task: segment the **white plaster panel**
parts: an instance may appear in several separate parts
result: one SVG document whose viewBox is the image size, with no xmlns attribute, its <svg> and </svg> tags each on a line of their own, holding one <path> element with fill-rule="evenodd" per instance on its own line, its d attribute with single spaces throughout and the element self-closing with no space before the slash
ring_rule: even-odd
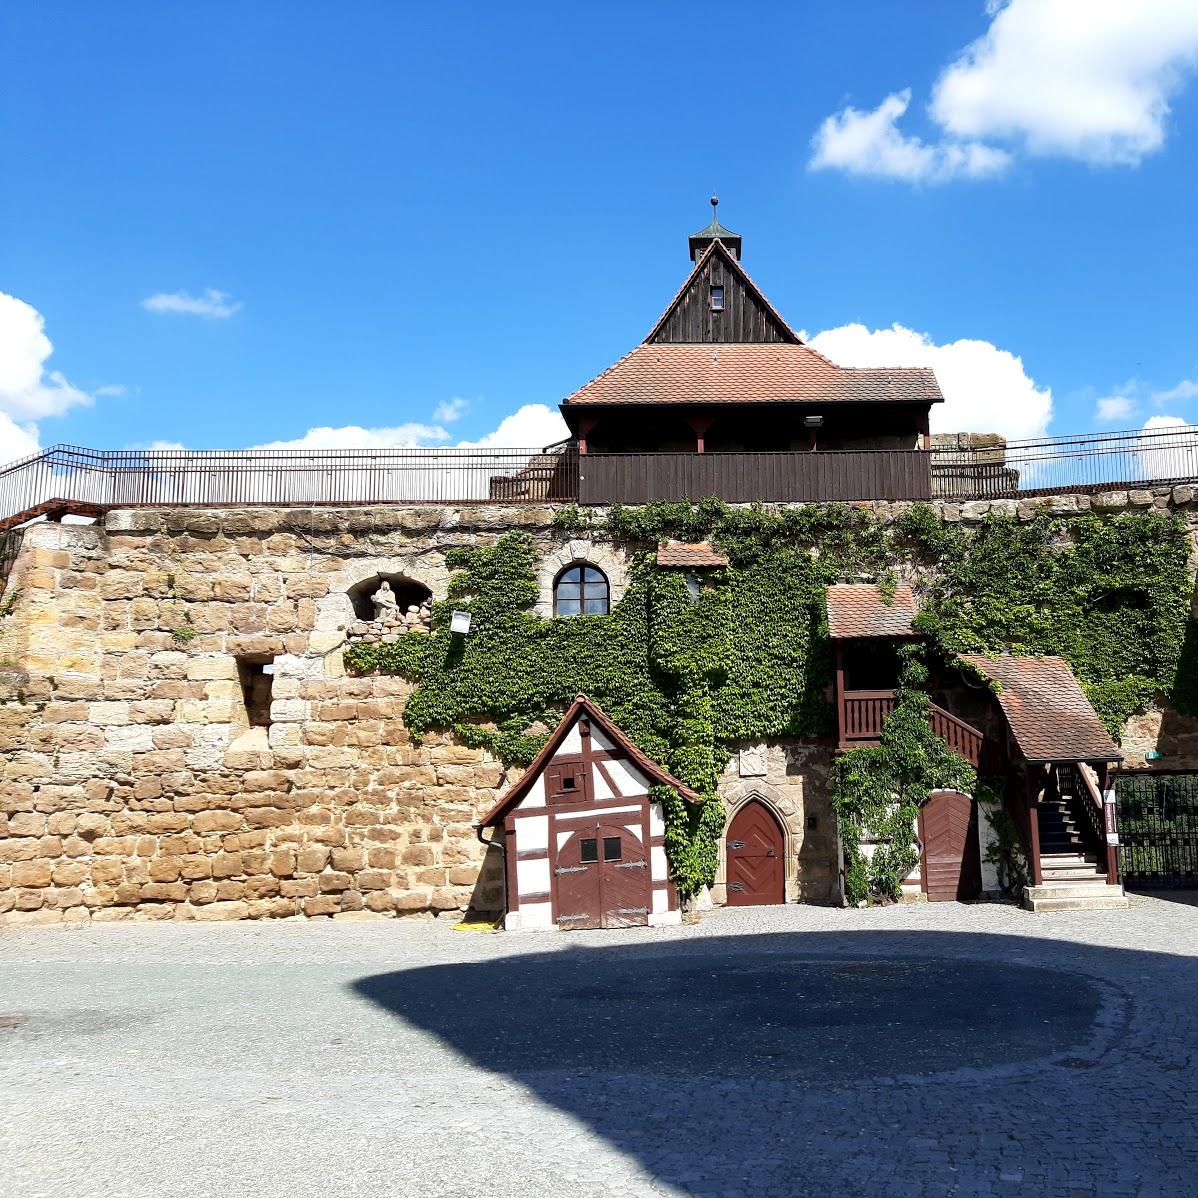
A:
<svg viewBox="0 0 1198 1198">
<path fill-rule="evenodd" d="M 665 888 L 655 888 L 652 893 L 652 913 L 659 914 L 668 911 L 669 907 L 668 892 Z"/>
<path fill-rule="evenodd" d="M 518 890 L 519 894 L 535 894 L 546 893 L 550 891 L 550 880 L 549 863 L 547 858 L 532 860 L 520 860 L 516 861 Z"/>
<path fill-rule="evenodd" d="M 518 809 L 544 807 L 546 803 L 543 776 L 538 775 L 525 796 L 518 805 Z"/>
<path fill-rule="evenodd" d="M 680 910 L 666 911 L 658 913 L 651 913 L 648 918 L 648 925 L 652 927 L 669 926 L 681 925 L 682 919 Z"/>
<path fill-rule="evenodd" d="M 595 801 L 603 801 L 620 797 L 614 793 L 601 772 L 593 764 L 592 769 L 592 793 Z"/>
<path fill-rule="evenodd" d="M 665 825 L 661 804 L 651 804 L 649 811 L 649 833 L 651 837 L 663 836 L 665 833 Z"/>
<path fill-rule="evenodd" d="M 554 754 L 554 758 L 566 756 L 578 756 L 582 753 L 581 736 L 576 721 Z"/>
<path fill-rule="evenodd" d="M 605 763 L 615 785 L 623 798 L 647 794 L 649 786 L 647 778 L 634 766 L 626 762 L 618 760 L 612 760 Z"/>
<path fill-rule="evenodd" d="M 642 831 L 638 824 L 626 824 L 626 830 L 639 841 L 643 841 Z"/>
<path fill-rule="evenodd" d="M 548 850 L 549 841 L 549 816 L 539 816 L 520 820 L 517 826 L 517 846 L 520 851 Z"/>
<path fill-rule="evenodd" d="M 641 809 L 637 806 L 623 806 L 604 810 L 586 810 L 568 813 L 559 813 L 557 817 L 559 823 L 568 821 L 573 822 L 584 820 L 593 822 L 598 819 L 606 819 L 610 817 L 617 817 L 615 822 L 626 822 L 626 819 L 617 818 L 629 813 L 634 813 L 639 816 Z"/>
<path fill-rule="evenodd" d="M 595 748 L 602 750 L 609 751 L 613 750 L 615 746 L 599 729 L 592 725 L 591 735 Z"/>
<path fill-rule="evenodd" d="M 505 920 L 505 926 L 511 926 L 513 930 L 548 930 L 556 928 L 552 918 L 552 907 L 550 903 L 534 903 L 530 904 L 522 904 L 518 912 L 512 913 L 519 916 L 518 924 L 510 925 Z"/>
<path fill-rule="evenodd" d="M 651 875 L 654 882 L 668 881 L 668 865 L 665 851 L 663 846 L 653 846 L 650 851 Z"/>
</svg>

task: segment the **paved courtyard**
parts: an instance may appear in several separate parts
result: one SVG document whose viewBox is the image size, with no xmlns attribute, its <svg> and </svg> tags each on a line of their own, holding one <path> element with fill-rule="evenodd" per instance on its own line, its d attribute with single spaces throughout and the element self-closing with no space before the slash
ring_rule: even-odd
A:
<svg viewBox="0 0 1198 1198">
<path fill-rule="evenodd" d="M 0 1193 L 10 1198 L 103 1196 L 574 1195 L 646 1194 L 947 1196 L 952 1195 L 1198 1195 L 1198 905 L 1179 897 L 1135 900 L 1131 912 L 1030 915 L 1005 907 L 940 905 L 857 912 L 796 907 L 716 912 L 691 928 L 538 936 L 455 933 L 444 923 L 135 924 L 7 930 L 0 934 Z"/>
</svg>

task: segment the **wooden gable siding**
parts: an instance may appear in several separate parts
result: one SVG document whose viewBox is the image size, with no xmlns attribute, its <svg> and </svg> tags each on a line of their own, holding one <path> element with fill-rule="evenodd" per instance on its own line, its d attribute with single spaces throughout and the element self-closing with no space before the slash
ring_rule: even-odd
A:
<svg viewBox="0 0 1198 1198">
<path fill-rule="evenodd" d="M 793 342 L 794 336 L 761 301 L 748 286 L 743 276 L 732 268 L 719 253 L 714 253 L 695 275 L 665 320 L 650 339 L 650 343 L 769 343 Z M 724 311 L 711 311 L 710 288 L 715 285 L 724 286 Z"/>
</svg>

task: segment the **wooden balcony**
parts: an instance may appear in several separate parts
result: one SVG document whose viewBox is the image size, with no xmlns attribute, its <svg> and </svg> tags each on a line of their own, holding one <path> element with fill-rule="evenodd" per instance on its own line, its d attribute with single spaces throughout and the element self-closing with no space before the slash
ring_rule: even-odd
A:
<svg viewBox="0 0 1198 1198">
<path fill-rule="evenodd" d="M 579 503 L 597 505 L 615 502 L 638 504 L 661 500 L 700 500 L 713 495 L 727 502 L 798 502 L 923 499 L 932 498 L 931 453 L 921 450 L 822 451 L 719 453 L 587 453 L 579 456 Z"/>
<path fill-rule="evenodd" d="M 841 749 L 875 746 L 880 743 L 882 724 L 895 708 L 895 690 L 844 691 L 840 705 L 840 730 L 839 745 Z M 946 743 L 948 747 L 975 766 L 979 764 L 983 736 L 979 731 L 933 702 L 930 711 L 930 724 L 932 731 Z"/>
</svg>

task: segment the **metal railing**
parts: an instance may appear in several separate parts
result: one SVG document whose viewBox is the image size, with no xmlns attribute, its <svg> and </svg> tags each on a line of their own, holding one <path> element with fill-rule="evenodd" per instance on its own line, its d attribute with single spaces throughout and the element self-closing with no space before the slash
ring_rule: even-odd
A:
<svg viewBox="0 0 1198 1198">
<path fill-rule="evenodd" d="M 1118 850 L 1120 869 L 1128 888 L 1152 887 L 1198 888 L 1198 774 L 1157 774 L 1128 772 L 1117 775 L 1116 788 L 1120 845 Z"/>
<path fill-rule="evenodd" d="M 1024 496 L 1117 489 L 1132 489 L 1189 483 L 1198 479 L 1198 425 L 1015 440 L 993 446 L 970 446 L 968 435 L 963 435 L 957 447 L 945 444 L 943 437 L 931 452 L 933 493 L 939 497 L 969 499 L 1019 498 Z"/>
<path fill-rule="evenodd" d="M 0 530 L 55 509 L 95 514 L 112 508 L 155 506 L 338 505 L 391 503 L 641 502 L 647 499 L 705 498 L 712 493 L 729 501 L 784 502 L 859 499 L 995 499 L 1054 493 L 1138 488 L 1198 481 L 1198 425 L 1028 440 L 983 446 L 964 436 L 955 444 L 938 443 L 932 450 L 832 450 L 813 453 L 609 454 L 581 456 L 571 442 L 540 449 L 247 450 L 243 451 L 145 450 L 100 451 L 61 445 L 0 468 Z"/>
<path fill-rule="evenodd" d="M 577 498 L 577 452 L 572 446 L 561 445 L 543 449 L 446 449 L 193 451 L 189 450 L 99 451 L 60 445 L 0 469 L 0 529 L 16 520 L 56 510 L 100 511 L 124 507 L 181 506 L 336 506 L 381 503 L 508 503 L 568 501 Z"/>
</svg>

